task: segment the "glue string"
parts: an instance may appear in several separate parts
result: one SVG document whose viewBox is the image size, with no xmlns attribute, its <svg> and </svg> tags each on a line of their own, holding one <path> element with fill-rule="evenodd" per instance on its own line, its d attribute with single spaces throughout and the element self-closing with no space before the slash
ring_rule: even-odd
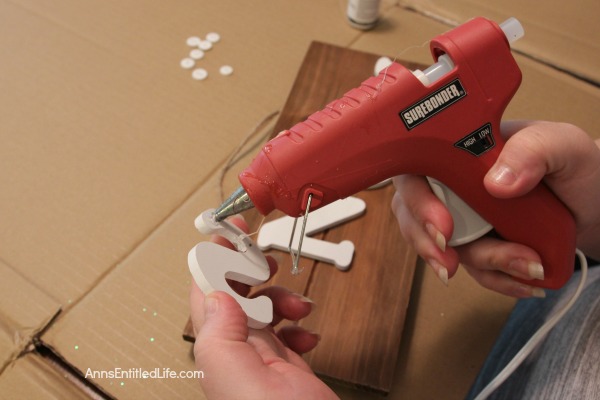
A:
<svg viewBox="0 0 600 400">
<path fill-rule="evenodd" d="M 423 48 L 423 47 L 428 46 L 431 41 L 432 40 L 426 40 L 426 41 L 419 45 L 416 45 L 410 46 L 402 50 L 401 52 L 397 53 L 393 60 L 394 62 L 401 56 L 410 51 Z"/>
<path fill-rule="evenodd" d="M 272 130 L 267 130 L 247 149 L 245 153 L 241 153 L 244 148 L 252 138 L 265 129 L 266 126 L 279 114 L 279 110 L 272 112 L 263 118 L 244 138 L 236 148 L 232 152 L 220 173 L 219 180 L 219 192 L 221 201 L 225 200 L 224 191 L 224 181 L 226 173 L 241 159 L 244 157 L 266 139 L 270 134 Z"/>
<path fill-rule="evenodd" d="M 430 44 L 430 40 L 427 40 L 420 45 L 416 45 L 410 46 L 404 49 L 400 52 L 396 54 L 392 61 L 392 63 L 396 62 L 400 57 L 408 52 L 413 50 L 420 49 Z M 388 67 L 387 67 L 385 68 L 384 69 L 384 73 L 382 78 L 379 84 L 377 86 L 375 91 L 380 92 L 381 88 L 385 81 L 387 77 Z"/>
<path fill-rule="evenodd" d="M 264 217 L 263 215 L 262 218 L 258 227 L 254 232 L 242 235 L 244 236 L 242 237 L 249 237 L 257 235 L 262 227 L 266 219 L 265 215 Z"/>
</svg>

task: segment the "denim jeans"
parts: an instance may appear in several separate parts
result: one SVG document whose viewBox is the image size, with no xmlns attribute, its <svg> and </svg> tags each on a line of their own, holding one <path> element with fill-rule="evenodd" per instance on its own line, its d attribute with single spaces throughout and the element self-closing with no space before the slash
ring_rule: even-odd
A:
<svg viewBox="0 0 600 400">
<path fill-rule="evenodd" d="M 551 331 L 545 339 L 498 389 L 488 398 L 513 400 L 518 399 L 600 399 L 600 266 L 589 268 L 586 285 L 578 300 Z M 571 280 L 562 289 L 555 291 L 547 291 L 547 297 L 543 299 L 536 298 L 519 300 L 516 305 L 468 395 L 466 399 L 472 399 L 497 375 L 545 321 L 569 300 L 579 283 L 580 271 L 576 271 Z"/>
</svg>

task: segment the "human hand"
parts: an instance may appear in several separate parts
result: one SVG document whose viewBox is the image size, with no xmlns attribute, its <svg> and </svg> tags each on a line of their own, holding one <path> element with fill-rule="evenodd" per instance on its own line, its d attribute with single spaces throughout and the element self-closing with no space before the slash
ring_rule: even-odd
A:
<svg viewBox="0 0 600 400">
<path fill-rule="evenodd" d="M 484 185 L 490 194 L 499 198 L 517 197 L 530 191 L 543 179 L 546 184 L 563 202 L 574 216 L 577 230 L 577 246 L 590 257 L 600 258 L 600 140 L 594 141 L 582 130 L 569 124 L 534 121 L 510 121 L 502 124 L 502 134 L 508 139 L 496 163 L 485 176 Z M 453 248 L 447 247 L 446 243 L 452 235 L 452 218 L 445 206 L 431 191 L 425 179 L 417 176 L 403 175 L 393 179 L 396 190 L 392 206 L 404 237 L 413 244 L 417 251 L 432 267 L 441 280 L 445 282 L 456 273 L 460 263 L 482 286 L 513 297 L 544 296 L 543 290 L 517 281 L 513 277 L 526 280 L 543 279 L 543 267 L 540 263 L 540 257 L 534 250 L 525 246 L 488 237 L 484 237 L 471 243 Z"/>
<path fill-rule="evenodd" d="M 276 332 L 274 328 L 282 319 L 298 320 L 307 316 L 312 311 L 312 301 L 281 287 L 272 286 L 257 292 L 255 296 L 266 295 L 272 299 L 274 310 L 274 322 L 267 327 L 259 330 L 248 328 L 246 315 L 234 298 L 223 292 L 214 292 L 205 296 L 194 282 L 190 294 L 191 316 L 196 339 L 194 346 L 194 355 L 197 368 L 204 372 L 204 377 L 200 382 L 207 398 L 221 400 L 236 399 L 278 399 L 282 398 L 337 399 L 337 397 L 322 381 L 317 378 L 300 355 L 311 350 L 317 345 L 319 338 L 316 334 L 309 332 L 298 326 L 283 327 Z M 250 288 L 237 282 L 229 282 L 240 295 L 248 295 Z M 248 227 L 242 219 L 232 217 L 231 222 L 247 233 Z M 233 249 L 232 245 L 222 237 L 214 236 L 211 241 Z M 277 269 L 277 264 L 273 258 L 267 257 L 272 277 Z"/>
</svg>

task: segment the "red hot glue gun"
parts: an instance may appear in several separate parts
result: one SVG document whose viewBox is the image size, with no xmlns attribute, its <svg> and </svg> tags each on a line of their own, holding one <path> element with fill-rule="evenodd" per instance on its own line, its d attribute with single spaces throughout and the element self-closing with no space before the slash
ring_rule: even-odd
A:
<svg viewBox="0 0 600 400">
<path fill-rule="evenodd" d="M 396 63 L 369 79 L 268 143 L 239 177 L 242 186 L 214 213 L 217 221 L 254 206 L 263 216 L 276 209 L 294 217 L 349 196 L 391 177 L 402 174 L 413 174 L 431 177 L 447 186 L 495 229 L 502 238 L 531 247 L 541 256 L 545 271 L 545 280 L 527 282 L 541 287 L 554 289 L 563 286 L 572 274 L 575 254 L 575 224 L 572 216 L 561 201 L 542 183 L 529 193 L 518 198 L 500 199 L 491 196 L 484 187 L 483 178 L 498 157 L 505 143 L 500 134 L 500 122 L 503 112 L 520 85 L 521 73 L 511 53 L 510 42 L 522 35 L 522 29 L 516 19 L 510 19 L 501 25 L 483 18 L 477 18 L 431 40 L 431 52 L 436 63 L 424 71 L 411 71 Z"/>
</svg>

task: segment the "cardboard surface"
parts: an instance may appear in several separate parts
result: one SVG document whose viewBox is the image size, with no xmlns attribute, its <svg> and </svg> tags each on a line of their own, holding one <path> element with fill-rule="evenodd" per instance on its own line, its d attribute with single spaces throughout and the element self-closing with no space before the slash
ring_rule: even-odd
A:
<svg viewBox="0 0 600 400">
<path fill-rule="evenodd" d="M 518 48 L 528 56 L 517 57 L 524 74 L 523 86 L 507 110 L 506 118 L 541 118 L 573 122 L 598 137 L 600 89 L 573 77 L 600 71 L 597 47 L 596 4 L 587 0 L 583 6 L 553 4 L 531 13 L 522 3 L 504 2 L 496 8 L 488 2 L 419 2 L 419 6 L 384 2 L 382 21 L 374 31 L 358 32 L 345 23 L 342 3 L 336 0 L 292 2 L 183 1 L 172 4 L 159 1 L 139 2 L 104 2 L 0 0 L 0 239 L 0 283 L 5 291 L 0 306 L 0 356 L 4 365 L 62 306 L 63 312 L 40 338 L 78 371 L 168 367 L 179 372 L 194 369 L 189 345 L 181 340 L 181 330 L 188 316 L 187 296 L 190 280 L 185 261 L 187 251 L 200 239 L 191 222 L 200 211 L 218 204 L 219 171 L 230 152 L 266 115 L 281 108 L 310 42 L 316 40 L 422 63 L 430 62 L 427 46 L 418 46 L 450 27 L 443 15 L 456 6 L 489 16 L 524 14 L 527 34 Z M 480 288 L 462 272 L 445 288 L 429 270 L 419 268 L 390 399 L 462 398 L 512 305 L 513 301 Z M 70 386 L 53 385 L 62 377 L 27 352 L 0 370 L 0 397 L 78 397 Z M 194 379 L 142 380 L 97 379 L 99 386 L 117 398 L 203 398 L 199 386 Z M 198 83 L 178 63 L 188 50 L 186 37 L 218 31 L 223 39 L 204 59 L 210 78 Z M 553 39 L 542 44 L 534 38 L 547 38 L 545 26 L 557 26 L 560 21 L 568 41 Z M 335 386 L 342 398 L 365 399 L 372 395 Z M 213 72 L 224 63 L 234 66 L 234 74 L 226 79 Z M 225 193 L 237 186 L 232 169 L 225 183 Z M 26 332 L 17 342 L 15 332 Z"/>
<path fill-rule="evenodd" d="M 182 2 L 172 6 L 157 1 L 152 3 L 93 2 L 68 1 L 57 3 L 0 1 L 0 55 L 2 62 L 0 109 L 2 152 L 0 159 L 0 185 L 11 188 L 0 197 L 0 208 L 11 211 L 3 216 L 0 241 L 6 245 L 1 257 L 25 277 L 63 305 L 77 301 L 133 249 L 214 172 L 259 117 L 280 107 L 310 40 L 316 37 L 345 46 L 358 34 L 342 21 L 333 25 L 327 16 L 339 13 L 337 1 L 289 6 L 276 2 L 262 7 L 236 2 Z M 223 38 L 206 57 L 206 68 L 214 75 L 202 82 L 193 81 L 178 63 L 191 49 L 184 43 L 190 35 L 203 35 L 217 30 Z M 226 63 L 235 67 L 232 77 L 219 77 L 214 68 Z M 311 32 L 301 29 L 309 19 L 315 24 Z"/>
<path fill-rule="evenodd" d="M 0 392 L 3 398 L 20 399 L 62 399 L 83 400 L 98 397 L 83 390 L 74 384 L 69 377 L 62 374 L 46 362 L 38 355 L 34 353 L 29 353 L 17 360 L 0 376 Z"/>
</svg>

